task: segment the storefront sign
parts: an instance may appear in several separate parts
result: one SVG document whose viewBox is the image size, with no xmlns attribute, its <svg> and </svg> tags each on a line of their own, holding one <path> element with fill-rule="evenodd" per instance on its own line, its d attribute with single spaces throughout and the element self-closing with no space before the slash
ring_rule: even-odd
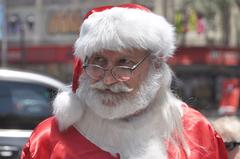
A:
<svg viewBox="0 0 240 159">
<path fill-rule="evenodd" d="M 67 10 L 55 11 L 51 11 L 48 16 L 49 16 L 49 18 L 47 24 L 47 30 L 49 34 L 65 34 L 78 33 L 79 31 L 80 26 L 82 22 L 82 17 L 81 10 L 79 9 L 77 10 Z"/>
</svg>

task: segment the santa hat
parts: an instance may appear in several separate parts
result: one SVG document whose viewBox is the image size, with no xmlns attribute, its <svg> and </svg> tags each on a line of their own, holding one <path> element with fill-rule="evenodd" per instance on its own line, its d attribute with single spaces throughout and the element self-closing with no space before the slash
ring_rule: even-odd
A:
<svg viewBox="0 0 240 159">
<path fill-rule="evenodd" d="M 166 59 L 172 55 L 174 51 L 175 47 L 175 40 L 174 27 L 167 22 L 162 16 L 157 15 L 153 13 L 148 9 L 140 5 L 134 4 L 125 4 L 118 6 L 106 6 L 98 8 L 94 8 L 85 15 L 84 20 L 81 27 L 80 35 L 75 44 L 75 58 L 73 79 L 72 88 L 73 93 L 75 93 L 79 85 L 79 78 L 83 70 L 82 62 L 86 56 L 90 57 L 94 53 L 105 49 L 109 50 L 113 50 L 120 51 L 123 49 L 127 49 L 131 48 L 142 49 L 150 50 L 152 54 L 156 55 L 156 57 L 160 57 Z"/>
</svg>

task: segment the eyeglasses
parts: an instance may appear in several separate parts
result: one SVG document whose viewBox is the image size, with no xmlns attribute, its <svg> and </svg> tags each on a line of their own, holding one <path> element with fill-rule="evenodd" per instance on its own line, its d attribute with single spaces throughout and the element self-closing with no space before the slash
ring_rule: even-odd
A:
<svg viewBox="0 0 240 159">
<path fill-rule="evenodd" d="M 229 151 L 233 150 L 236 146 L 240 146 L 240 142 L 237 142 L 233 141 L 231 142 L 224 142 L 226 149 Z"/>
<path fill-rule="evenodd" d="M 122 82 L 124 81 L 128 81 L 132 76 L 132 72 L 147 58 L 150 54 L 148 53 L 143 59 L 133 66 L 132 67 L 126 66 L 114 66 L 114 67 L 110 69 L 106 69 L 98 65 L 92 64 L 88 64 L 88 57 L 85 58 L 83 67 L 85 71 L 89 77 L 95 80 L 100 80 L 104 78 L 105 74 L 106 71 L 110 71 L 115 80 Z"/>
</svg>

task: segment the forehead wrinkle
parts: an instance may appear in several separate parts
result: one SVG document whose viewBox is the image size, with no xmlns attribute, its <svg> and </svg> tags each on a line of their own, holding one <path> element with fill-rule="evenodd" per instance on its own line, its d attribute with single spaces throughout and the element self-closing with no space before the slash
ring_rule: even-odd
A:
<svg viewBox="0 0 240 159">
<path fill-rule="evenodd" d="M 141 58 L 141 57 L 146 55 L 147 50 L 143 50 L 142 48 L 142 50 L 134 48 L 129 48 L 131 49 L 123 49 L 119 51 L 113 50 L 107 50 L 107 49 L 96 52 L 92 54 L 92 56 L 97 55 L 102 55 L 107 56 L 108 54 L 112 54 L 116 55 L 116 54 L 120 55 L 127 56 L 131 58 L 135 58 L 137 57 Z"/>
</svg>

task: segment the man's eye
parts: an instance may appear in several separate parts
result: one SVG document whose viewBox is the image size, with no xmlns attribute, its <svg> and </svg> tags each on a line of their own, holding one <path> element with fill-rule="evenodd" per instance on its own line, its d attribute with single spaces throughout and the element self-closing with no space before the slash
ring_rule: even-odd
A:
<svg viewBox="0 0 240 159">
<path fill-rule="evenodd" d="M 119 66 L 129 66 L 130 67 L 134 65 L 135 64 L 132 60 L 128 59 L 120 59 L 118 63 Z"/>
<path fill-rule="evenodd" d="M 95 57 L 91 60 L 91 64 L 93 64 L 97 65 L 102 66 L 102 67 L 107 65 L 107 60 L 105 58 L 101 57 Z"/>
</svg>

